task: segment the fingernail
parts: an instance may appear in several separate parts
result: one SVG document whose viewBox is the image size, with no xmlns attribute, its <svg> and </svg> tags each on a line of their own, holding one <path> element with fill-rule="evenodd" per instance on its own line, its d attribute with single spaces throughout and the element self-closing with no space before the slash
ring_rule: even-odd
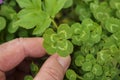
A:
<svg viewBox="0 0 120 80">
<path fill-rule="evenodd" d="M 71 59 L 70 56 L 65 57 L 61 57 L 59 55 L 57 59 L 58 61 L 65 71 L 66 71 L 70 64 Z"/>
</svg>

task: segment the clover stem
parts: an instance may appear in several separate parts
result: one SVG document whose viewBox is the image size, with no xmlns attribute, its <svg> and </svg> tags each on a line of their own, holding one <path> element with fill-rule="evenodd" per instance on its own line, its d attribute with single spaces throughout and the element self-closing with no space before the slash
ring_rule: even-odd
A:
<svg viewBox="0 0 120 80">
<path fill-rule="evenodd" d="M 83 80 L 83 78 L 77 74 L 77 78 L 81 80 Z"/>
<path fill-rule="evenodd" d="M 53 24 L 56 29 L 57 29 L 58 26 L 57 26 L 56 22 L 52 19 L 51 19 Z"/>
</svg>

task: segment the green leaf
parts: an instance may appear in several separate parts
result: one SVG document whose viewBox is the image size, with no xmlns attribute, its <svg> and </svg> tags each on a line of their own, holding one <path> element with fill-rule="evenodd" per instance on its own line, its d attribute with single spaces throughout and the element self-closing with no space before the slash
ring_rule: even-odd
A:
<svg viewBox="0 0 120 80">
<path fill-rule="evenodd" d="M 104 76 L 103 75 L 102 80 L 112 80 L 111 77 Z"/>
<path fill-rule="evenodd" d="M 79 67 L 83 65 L 82 64 L 86 61 L 85 60 L 84 56 L 80 55 L 76 57 L 75 60 L 75 65 Z"/>
<path fill-rule="evenodd" d="M 67 56 L 73 52 L 73 45 L 70 41 L 66 40 L 64 40 L 56 42 L 58 43 L 57 46 L 57 53 L 61 56 Z"/>
<path fill-rule="evenodd" d="M 30 69 L 34 76 L 35 75 L 38 73 L 39 69 L 39 68 L 33 61 L 30 65 Z"/>
<path fill-rule="evenodd" d="M 57 0 L 45 0 L 45 11 L 51 16 L 55 16 L 54 12 L 53 14 L 54 10 L 55 5 L 56 7 L 57 1 Z"/>
<path fill-rule="evenodd" d="M 105 27 L 109 32 L 114 33 L 118 31 L 119 31 L 120 27 L 120 20 L 116 18 L 110 18 L 106 20 Z"/>
<path fill-rule="evenodd" d="M 14 33 L 18 30 L 19 26 L 15 25 L 14 26 L 15 21 L 13 21 L 9 23 L 8 26 L 8 32 L 10 33 Z"/>
<path fill-rule="evenodd" d="M 86 42 L 90 44 L 98 43 L 99 42 L 101 38 L 102 30 L 101 26 L 100 26 L 96 23 L 94 22 L 90 19 L 84 19 L 82 23 L 82 25 L 86 31 L 87 34 L 86 35 L 87 39 L 85 39 L 89 42 Z M 84 40 L 84 41 L 85 41 L 86 40 Z"/>
<path fill-rule="evenodd" d="M 33 77 L 29 75 L 25 76 L 24 80 L 33 80 Z"/>
<path fill-rule="evenodd" d="M 120 45 L 120 38 L 119 34 L 120 36 L 120 31 L 119 31 L 115 33 L 111 36 L 115 41 L 116 45 L 118 45 L 120 47 L 119 43 Z"/>
<path fill-rule="evenodd" d="M 94 74 L 91 72 L 87 72 L 89 73 L 85 73 L 83 77 L 83 80 L 94 80 Z"/>
<path fill-rule="evenodd" d="M 44 34 L 43 36 L 44 40 L 43 45 L 46 50 L 49 54 L 54 54 L 56 51 L 57 46 L 56 42 L 57 44 L 56 40 L 56 36 L 57 36 L 55 32 L 51 29 L 47 29 Z"/>
<path fill-rule="evenodd" d="M 116 11 L 116 15 L 120 20 L 120 10 L 118 10 Z"/>
<path fill-rule="evenodd" d="M 90 3 L 90 9 L 93 14 L 97 9 L 99 6 L 99 4 L 94 2 L 95 3 Z"/>
<path fill-rule="evenodd" d="M 102 66 L 98 64 L 95 64 L 93 67 L 92 71 L 94 75 L 95 74 L 97 76 L 101 76 L 103 72 Z"/>
<path fill-rule="evenodd" d="M 103 67 L 104 75 L 106 76 L 110 76 L 110 67 L 105 65 Z"/>
<path fill-rule="evenodd" d="M 91 37 L 90 37 L 92 42 L 94 43 L 98 43 L 101 39 L 102 30 L 101 26 L 100 26 L 96 23 L 93 24 L 93 29 L 91 29 Z"/>
<path fill-rule="evenodd" d="M 66 77 L 70 80 L 76 80 L 77 79 L 77 75 L 76 74 L 72 69 L 68 69 L 66 72 Z"/>
<path fill-rule="evenodd" d="M 93 9 L 95 8 L 95 10 L 93 10 L 93 14 L 96 19 L 97 20 L 100 22 L 104 23 L 106 21 L 106 19 L 108 19 L 110 17 L 111 14 L 111 8 L 108 5 L 107 2 L 103 2 L 103 3 L 101 3 L 100 5 L 96 6 L 96 5 L 91 4 L 92 7 L 91 8 L 94 6 L 94 8 Z M 97 7 L 95 8 L 95 6 Z M 93 5 L 93 6 L 92 6 Z M 92 10 L 92 9 L 91 10 Z"/>
<path fill-rule="evenodd" d="M 54 6 L 54 14 L 58 13 L 64 6 L 64 4 L 65 4 L 67 0 L 56 0 L 57 2 L 56 6 Z"/>
<path fill-rule="evenodd" d="M 88 3 L 94 1 L 92 0 L 82 0 L 86 3 Z"/>
<path fill-rule="evenodd" d="M 45 41 L 49 43 L 54 42 L 56 42 L 57 39 L 56 38 L 57 34 L 52 30 L 54 29 L 48 28 L 45 32 L 43 36 L 44 40 Z"/>
<path fill-rule="evenodd" d="M 41 11 L 37 10 L 39 11 L 36 10 L 28 9 L 24 9 L 20 11 L 18 15 L 19 18 L 21 18 L 17 21 L 16 22 L 14 25 L 17 25 L 24 28 L 29 29 L 36 27 L 34 31 L 33 30 L 33 34 L 37 34 L 41 35 L 49 26 L 51 22 L 51 20 L 47 14 L 45 12 Z"/>
<path fill-rule="evenodd" d="M 89 6 L 86 4 L 81 2 L 80 4 L 76 6 L 75 11 L 78 15 L 80 20 L 82 21 L 83 20 L 87 18 L 90 18 L 91 16 L 91 14 Z"/>
<path fill-rule="evenodd" d="M 91 54 L 87 54 L 85 59 L 87 60 L 85 61 L 91 61 L 89 62 L 95 63 L 96 62 L 95 57 Z"/>
<path fill-rule="evenodd" d="M 111 68 L 110 72 L 111 70 L 110 74 L 111 72 L 111 76 L 112 78 L 117 77 L 115 76 L 119 74 L 119 69 L 115 68 Z"/>
<path fill-rule="evenodd" d="M 72 34 L 71 31 L 72 33 L 72 31 L 68 24 L 62 24 L 58 27 L 57 32 L 59 36 L 60 34 L 61 38 L 66 39 L 67 39 L 71 38 Z"/>
<path fill-rule="evenodd" d="M 51 22 L 51 20 L 48 14 L 45 12 L 41 10 L 41 0 L 25 0 L 27 1 L 22 0 L 24 1 L 20 0 L 22 1 L 17 0 L 18 4 L 24 9 L 20 10 L 20 12 L 18 14 L 19 20 L 15 22 L 17 23 L 13 24 L 24 28 L 29 29 L 36 27 L 33 32 L 33 35 L 37 35 L 41 36 L 44 31 L 48 28 Z"/>
<path fill-rule="evenodd" d="M 33 33 L 33 35 L 42 35 L 43 32 L 48 28 L 51 23 L 51 19 L 48 17 L 49 18 L 46 17 L 44 21 L 43 22 L 43 23 L 38 24 L 34 30 Z"/>
<path fill-rule="evenodd" d="M 0 17 L 0 31 L 4 29 L 6 26 L 6 21 L 4 17 Z"/>
<path fill-rule="evenodd" d="M 68 8 L 73 5 L 73 0 L 67 0 L 64 5 L 64 8 Z"/>
<path fill-rule="evenodd" d="M 57 48 L 56 43 L 50 43 L 46 41 L 44 41 L 43 45 L 46 50 L 47 53 L 51 55 L 57 52 L 57 50 L 56 52 Z"/>
<path fill-rule="evenodd" d="M 91 30 L 92 28 L 93 30 L 94 22 L 93 23 L 92 19 L 88 18 L 86 20 L 85 18 L 82 22 L 82 26 L 86 28 Z"/>
<path fill-rule="evenodd" d="M 14 0 L 13 2 L 13 0 L 9 2 L 9 4 L 11 7 L 15 7 L 16 5 L 16 1 Z"/>
<path fill-rule="evenodd" d="M 44 39 L 44 46 L 47 52 L 50 54 L 58 53 L 60 56 L 67 56 L 73 52 L 73 44 L 68 40 L 66 39 L 69 39 L 71 37 L 72 33 L 70 33 L 71 29 L 67 24 L 61 24 L 57 29 L 57 33 L 56 33 L 51 29 L 46 30 L 45 34 L 43 35 Z"/>
<path fill-rule="evenodd" d="M 119 11 L 120 7 L 120 0 L 110 0 L 110 3 L 109 1 L 111 8 L 116 9 L 118 9 Z"/>
<path fill-rule="evenodd" d="M 18 25 L 24 28 L 29 29 L 34 27 L 39 24 L 40 21 L 44 21 L 44 17 L 42 16 L 46 16 L 45 13 L 44 13 L 40 11 L 36 11 L 25 9 L 23 11 L 22 9 L 18 15 L 19 19 L 20 18 L 16 23 L 16 25 Z"/>
<path fill-rule="evenodd" d="M 76 45 L 81 45 L 81 43 L 82 39 L 80 35 L 81 35 L 82 29 L 83 31 L 81 24 L 79 23 L 74 23 L 73 25 L 72 23 L 71 29 L 73 33 L 72 40 L 72 42 Z"/>
<path fill-rule="evenodd" d="M 84 62 L 82 65 L 82 70 L 85 71 L 91 71 L 92 67 L 92 63 L 90 62 Z"/>
<path fill-rule="evenodd" d="M 41 0 L 16 0 L 20 7 L 23 8 L 36 8 L 41 9 Z"/>
<path fill-rule="evenodd" d="M 57 13 L 63 8 L 65 3 L 67 0 L 45 0 L 45 10 L 53 19 Z"/>
<path fill-rule="evenodd" d="M 0 15 L 1 15 L 5 17 L 10 20 L 13 20 L 12 15 L 13 17 L 16 13 L 16 11 L 11 7 L 7 5 L 1 5 L 0 11 Z"/>
<path fill-rule="evenodd" d="M 111 60 L 111 58 L 110 51 L 108 50 L 101 50 L 101 51 L 97 53 L 97 60 L 99 64 L 104 65 L 102 64 L 106 63 Z"/>
</svg>

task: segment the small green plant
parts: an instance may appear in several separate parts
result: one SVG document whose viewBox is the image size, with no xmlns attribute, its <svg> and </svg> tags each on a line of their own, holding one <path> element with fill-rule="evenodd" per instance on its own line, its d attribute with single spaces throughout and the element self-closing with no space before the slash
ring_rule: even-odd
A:
<svg viewBox="0 0 120 80">
<path fill-rule="evenodd" d="M 25 76 L 24 80 L 33 80 L 33 77 L 29 75 Z"/>
<path fill-rule="evenodd" d="M 3 0 L 0 4 L 0 44 L 18 37 L 43 37 L 44 39 L 43 45 L 49 55 L 53 55 L 55 53 L 59 53 L 57 54 L 64 57 L 70 55 L 71 55 L 72 61 L 64 79 L 65 80 L 120 80 L 120 0 Z M 30 65 L 31 71 L 31 76 L 27 76 L 26 75 L 25 80 L 32 80 L 39 70 L 39 66 L 32 62 L 31 67 Z"/>
</svg>

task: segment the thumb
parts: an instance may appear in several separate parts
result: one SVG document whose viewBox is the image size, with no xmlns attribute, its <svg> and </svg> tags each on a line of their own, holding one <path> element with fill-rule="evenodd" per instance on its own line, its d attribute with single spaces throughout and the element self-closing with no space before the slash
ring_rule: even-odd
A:
<svg viewBox="0 0 120 80">
<path fill-rule="evenodd" d="M 43 65 L 42 67 L 35 78 L 33 79 L 36 80 L 63 80 L 64 75 L 66 71 L 70 64 L 71 59 L 70 56 L 65 57 L 61 57 L 56 54 L 54 55 L 53 55 L 50 57 L 48 59 Z"/>
</svg>

